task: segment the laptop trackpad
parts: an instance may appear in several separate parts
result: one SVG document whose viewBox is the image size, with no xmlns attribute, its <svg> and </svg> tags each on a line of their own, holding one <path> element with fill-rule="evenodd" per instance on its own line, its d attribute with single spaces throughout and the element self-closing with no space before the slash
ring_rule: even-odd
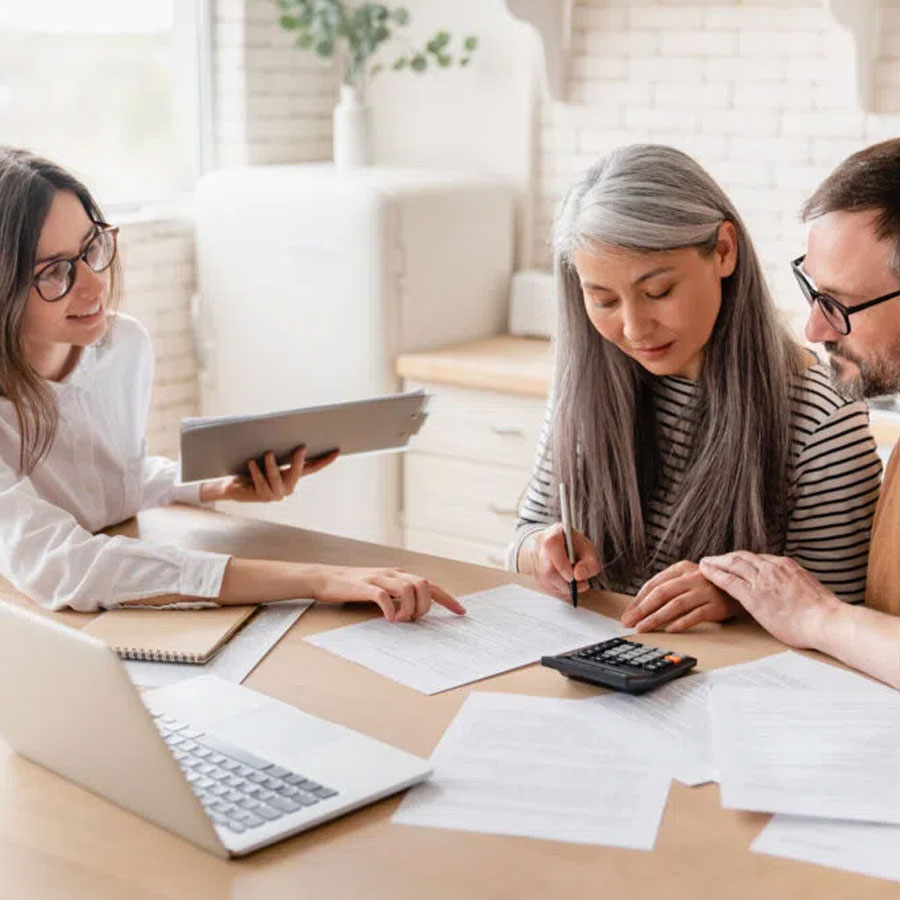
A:
<svg viewBox="0 0 900 900">
<path fill-rule="evenodd" d="M 280 704 L 273 703 L 215 723 L 210 732 L 284 766 L 300 763 L 304 755 L 345 738 L 347 733 L 344 729 L 292 708 L 280 708 Z"/>
</svg>

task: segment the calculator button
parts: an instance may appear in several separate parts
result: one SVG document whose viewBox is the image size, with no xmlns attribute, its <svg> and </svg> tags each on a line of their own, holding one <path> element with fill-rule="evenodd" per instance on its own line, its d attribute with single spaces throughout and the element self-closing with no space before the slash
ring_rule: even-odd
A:
<svg viewBox="0 0 900 900">
<path fill-rule="evenodd" d="M 682 657 L 676 655 L 670 654 L 665 657 L 665 660 L 673 664 L 676 664 L 682 662 Z"/>
</svg>

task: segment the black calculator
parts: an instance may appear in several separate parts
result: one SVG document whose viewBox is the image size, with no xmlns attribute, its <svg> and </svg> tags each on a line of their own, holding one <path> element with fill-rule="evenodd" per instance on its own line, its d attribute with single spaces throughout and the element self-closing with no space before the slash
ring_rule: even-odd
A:
<svg viewBox="0 0 900 900">
<path fill-rule="evenodd" d="M 556 669 L 567 676 L 602 686 L 634 694 L 643 693 L 689 672 L 697 663 L 696 658 L 621 638 L 616 638 L 555 656 L 545 656 L 541 658 L 542 665 Z"/>
</svg>

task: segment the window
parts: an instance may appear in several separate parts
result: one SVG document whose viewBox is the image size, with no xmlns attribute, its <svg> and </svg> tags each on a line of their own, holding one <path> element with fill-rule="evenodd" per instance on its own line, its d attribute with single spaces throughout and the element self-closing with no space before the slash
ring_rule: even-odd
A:
<svg viewBox="0 0 900 900">
<path fill-rule="evenodd" d="M 0 143 L 27 147 L 74 171 L 85 181 L 104 207 L 160 200 L 191 189 L 199 173 L 202 154 L 202 93 L 204 60 L 199 48 L 205 43 L 206 0 L 156 0 L 140 3 L 121 0 L 20 0 L 0 5 Z"/>
</svg>

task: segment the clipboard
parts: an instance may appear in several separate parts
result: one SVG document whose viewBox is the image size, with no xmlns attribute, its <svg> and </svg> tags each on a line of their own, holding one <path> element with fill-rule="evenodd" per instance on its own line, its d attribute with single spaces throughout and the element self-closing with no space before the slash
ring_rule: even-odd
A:
<svg viewBox="0 0 900 900">
<path fill-rule="evenodd" d="M 303 443 L 307 449 L 307 460 L 312 460 L 338 448 L 342 456 L 403 449 L 426 420 L 429 395 L 420 391 L 354 401 L 254 415 L 185 418 L 181 425 L 181 481 L 188 482 L 230 475 L 246 475 L 248 459 L 260 459 L 268 450 L 274 452 L 280 465 L 289 463 L 293 450 Z"/>
</svg>

